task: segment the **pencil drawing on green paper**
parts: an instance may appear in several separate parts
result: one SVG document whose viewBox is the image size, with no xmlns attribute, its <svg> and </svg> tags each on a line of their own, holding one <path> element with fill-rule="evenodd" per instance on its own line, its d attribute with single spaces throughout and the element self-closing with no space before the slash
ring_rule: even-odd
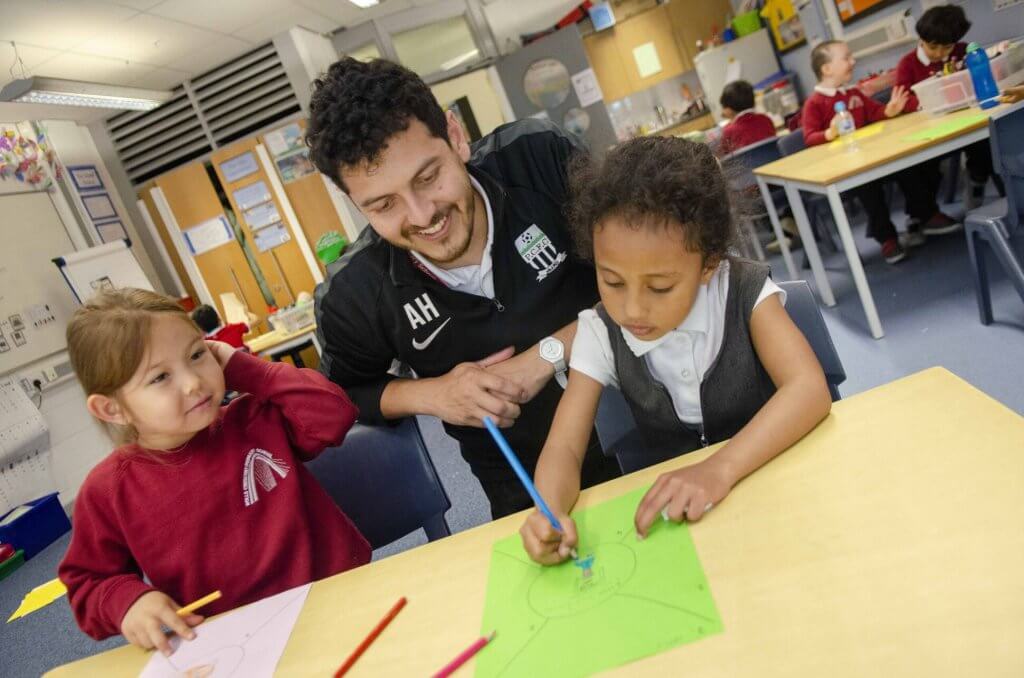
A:
<svg viewBox="0 0 1024 678">
<path fill-rule="evenodd" d="M 632 518 L 645 488 L 582 511 L 573 516 L 578 528 L 580 552 L 594 555 L 591 577 L 586 577 L 570 562 L 548 568 L 532 562 L 522 547 L 518 534 L 496 542 L 493 547 L 482 628 L 500 630 L 495 641 L 477 657 L 477 677 L 540 676 L 556 671 L 559 676 L 582 676 L 621 665 L 720 632 L 723 626 L 686 525 L 660 524 L 644 541 L 637 541 Z"/>
</svg>

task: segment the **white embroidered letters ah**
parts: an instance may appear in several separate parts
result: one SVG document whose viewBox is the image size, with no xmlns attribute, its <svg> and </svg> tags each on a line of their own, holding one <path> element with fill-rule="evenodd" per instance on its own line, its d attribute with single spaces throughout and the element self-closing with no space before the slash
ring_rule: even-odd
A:
<svg viewBox="0 0 1024 678">
<path fill-rule="evenodd" d="M 266 493 L 274 489 L 278 483 L 275 475 L 282 479 L 286 477 L 290 469 L 288 464 L 274 457 L 264 449 L 252 448 L 246 456 L 243 469 L 243 498 L 245 506 L 249 506 L 257 502 L 259 498 L 257 485 Z"/>
<path fill-rule="evenodd" d="M 411 330 L 415 330 L 418 326 L 428 324 L 430 321 L 439 317 L 439 312 L 427 293 L 425 293 L 414 299 L 415 307 L 413 303 L 406 303 L 403 307 L 411 326 Z"/>
</svg>

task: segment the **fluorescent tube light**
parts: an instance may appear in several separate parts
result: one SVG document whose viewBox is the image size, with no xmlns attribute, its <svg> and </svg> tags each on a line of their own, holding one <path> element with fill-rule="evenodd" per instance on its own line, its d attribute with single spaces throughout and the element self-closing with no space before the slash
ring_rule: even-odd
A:
<svg viewBox="0 0 1024 678">
<path fill-rule="evenodd" d="M 152 110 L 169 100 L 172 96 L 171 92 L 118 86 L 35 76 L 12 81 L 0 90 L 0 101 L 47 104 L 134 110 Z"/>
<path fill-rule="evenodd" d="M 348 0 L 353 4 L 360 8 L 368 8 L 379 4 L 379 0 Z"/>
</svg>

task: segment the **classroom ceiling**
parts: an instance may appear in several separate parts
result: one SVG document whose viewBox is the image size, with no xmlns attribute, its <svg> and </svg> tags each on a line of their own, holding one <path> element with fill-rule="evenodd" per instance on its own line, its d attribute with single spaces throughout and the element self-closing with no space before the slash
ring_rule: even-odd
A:
<svg viewBox="0 0 1024 678">
<path fill-rule="evenodd" d="M 9 71 L 0 73 L 0 83 L 22 77 L 12 40 L 27 74 L 166 90 L 254 49 L 294 25 L 325 33 L 414 7 L 428 6 L 440 0 L 383 0 L 377 8 L 361 9 L 346 0 L 0 0 L 0 58 Z"/>
</svg>

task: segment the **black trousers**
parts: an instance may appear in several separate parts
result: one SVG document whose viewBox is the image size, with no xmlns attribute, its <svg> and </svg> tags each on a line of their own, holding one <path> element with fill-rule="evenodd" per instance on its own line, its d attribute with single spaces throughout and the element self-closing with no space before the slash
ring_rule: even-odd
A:
<svg viewBox="0 0 1024 678">
<path fill-rule="evenodd" d="M 533 506 L 533 501 L 514 473 L 511 466 L 491 467 L 485 469 L 474 469 L 474 473 L 477 477 L 490 503 L 492 518 L 497 519 Z M 592 436 L 591 443 L 585 456 L 581 471 L 581 488 L 586 488 L 622 476 L 616 458 L 604 456 L 596 437 Z M 533 470 L 528 468 L 531 475 Z"/>
<path fill-rule="evenodd" d="M 934 189 L 929 176 L 921 173 L 916 167 L 896 173 L 890 179 L 895 180 L 905 197 L 907 213 L 916 220 L 923 222 L 932 217 L 938 210 Z M 882 180 L 877 180 L 853 190 L 854 194 L 863 206 L 868 216 L 867 235 L 881 244 L 898 236 L 890 217 L 890 209 L 885 199 Z"/>
</svg>

